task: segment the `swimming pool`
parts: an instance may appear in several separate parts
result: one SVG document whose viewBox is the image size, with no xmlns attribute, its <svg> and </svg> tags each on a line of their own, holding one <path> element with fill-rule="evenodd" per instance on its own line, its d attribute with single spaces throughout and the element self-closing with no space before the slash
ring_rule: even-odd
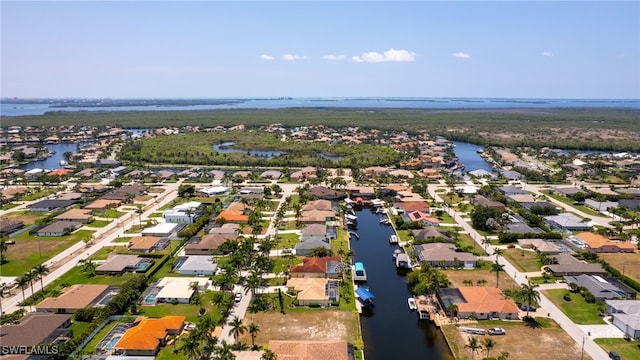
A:
<svg viewBox="0 0 640 360">
<path fill-rule="evenodd" d="M 582 248 L 583 247 L 585 247 L 585 244 L 582 242 L 578 240 L 573 239 L 569 240 L 575 245 Z"/>
<path fill-rule="evenodd" d="M 109 343 L 105 346 L 106 350 L 112 350 L 120 339 L 121 339 L 121 336 L 117 336 L 115 337 L 109 341 Z"/>
<path fill-rule="evenodd" d="M 154 303 L 156 298 L 157 294 L 154 293 L 147 296 L 144 301 L 146 303 Z"/>
<path fill-rule="evenodd" d="M 99 305 L 104 306 L 108 304 L 113 298 L 116 295 L 112 294 L 109 294 L 103 298 L 98 304 Z"/>
</svg>

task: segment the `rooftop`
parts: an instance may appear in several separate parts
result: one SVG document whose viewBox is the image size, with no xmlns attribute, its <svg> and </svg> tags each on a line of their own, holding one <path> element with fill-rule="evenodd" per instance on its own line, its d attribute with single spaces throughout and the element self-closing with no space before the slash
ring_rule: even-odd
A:
<svg viewBox="0 0 640 360">
<path fill-rule="evenodd" d="M 78 284 L 65 289 L 61 295 L 57 297 L 48 297 L 36 305 L 36 311 L 45 311 L 48 309 L 78 309 L 88 307 L 94 303 L 109 287 L 108 285 L 90 284 Z"/>
</svg>

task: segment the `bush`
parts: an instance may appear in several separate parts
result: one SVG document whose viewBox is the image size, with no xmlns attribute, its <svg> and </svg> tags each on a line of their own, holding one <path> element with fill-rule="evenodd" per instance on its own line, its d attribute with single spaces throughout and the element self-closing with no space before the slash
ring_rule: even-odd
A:
<svg viewBox="0 0 640 360">
<path fill-rule="evenodd" d="M 570 294 L 568 293 L 564 295 L 563 298 L 566 301 L 570 301 L 572 300 Z"/>
</svg>

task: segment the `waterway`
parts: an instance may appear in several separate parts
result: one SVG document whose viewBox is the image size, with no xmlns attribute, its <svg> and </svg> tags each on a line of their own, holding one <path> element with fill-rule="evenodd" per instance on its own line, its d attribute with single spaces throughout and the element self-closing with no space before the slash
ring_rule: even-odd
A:
<svg viewBox="0 0 640 360">
<path fill-rule="evenodd" d="M 406 274 L 397 272 L 392 257 L 395 246 L 390 245 L 388 239 L 393 232 L 392 227 L 379 224 L 381 216 L 366 209 L 355 212 L 358 218 L 358 229 L 359 239 L 351 239 L 351 248 L 355 255 L 354 261 L 363 262 L 367 273 L 367 285 L 375 297 L 375 305 L 371 312 L 365 312 L 361 317 L 365 356 L 367 360 L 410 359 L 449 360 L 453 359 L 442 333 L 429 321 L 419 320 L 417 313 L 409 310 L 406 299 L 411 296 L 406 284 Z"/>
<path fill-rule="evenodd" d="M 454 150 L 455 155 L 459 160 L 459 161 L 465 165 L 465 172 L 482 169 L 492 173 L 492 168 L 490 164 L 485 161 L 479 154 L 477 150 L 483 147 L 469 143 L 463 142 L 451 142 L 455 145 Z"/>
<path fill-rule="evenodd" d="M 90 142 L 84 142 L 80 143 L 67 143 L 49 144 L 43 145 L 51 152 L 56 152 L 49 157 L 45 159 L 31 162 L 18 166 L 19 169 L 26 170 L 31 170 L 36 168 L 50 170 L 61 168 L 60 161 L 64 159 L 64 153 L 66 152 L 77 153 L 79 149 L 90 144 Z"/>
<path fill-rule="evenodd" d="M 325 98 L 249 99 L 239 99 L 238 102 L 209 105 L 156 106 L 158 105 L 142 106 L 69 107 L 52 107 L 49 103 L 33 104 L 12 103 L 10 99 L 4 99 L 0 106 L 0 116 L 40 115 L 53 111 L 180 111 L 226 109 L 268 109 L 291 108 L 330 108 L 334 107 L 357 108 L 412 108 L 435 109 L 488 109 L 511 108 L 625 108 L 640 109 L 640 100 L 636 99 L 525 99 L 503 98 L 399 98 L 395 97 L 375 98 L 334 98 Z"/>
</svg>

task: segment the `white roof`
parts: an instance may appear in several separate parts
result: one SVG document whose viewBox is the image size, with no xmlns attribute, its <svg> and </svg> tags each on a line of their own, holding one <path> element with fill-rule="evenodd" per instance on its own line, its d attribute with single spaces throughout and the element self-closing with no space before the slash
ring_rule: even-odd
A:
<svg viewBox="0 0 640 360">
<path fill-rule="evenodd" d="M 174 230 L 178 225 L 179 224 L 171 223 L 161 223 L 149 228 L 142 230 L 142 235 L 147 234 L 166 233 L 170 233 L 174 231 Z"/>
<path fill-rule="evenodd" d="M 35 168 L 31 170 L 25 172 L 25 176 L 26 175 L 38 174 L 44 172 L 44 170 L 40 168 Z"/>
<path fill-rule="evenodd" d="M 214 187 L 204 188 L 198 191 L 209 195 L 216 194 L 222 194 L 227 192 L 228 190 L 229 192 L 229 188 L 222 186 L 216 186 L 218 187 Z"/>
<path fill-rule="evenodd" d="M 179 270 L 182 271 L 215 271 L 217 268 L 217 264 L 213 261 L 213 257 L 204 255 L 197 256 L 189 256 L 181 266 Z"/>
<path fill-rule="evenodd" d="M 198 282 L 199 287 L 206 287 L 208 284 L 208 278 L 196 277 L 191 277 L 187 278 L 181 277 L 165 277 L 157 284 L 163 288 L 157 293 L 157 298 L 180 299 L 190 299 L 195 290 L 190 289 L 190 285 L 194 282 Z"/>
<path fill-rule="evenodd" d="M 191 201 L 189 202 L 178 205 L 173 208 L 175 210 L 183 210 L 185 211 L 189 209 L 196 209 L 203 203 L 195 201 Z"/>
</svg>

